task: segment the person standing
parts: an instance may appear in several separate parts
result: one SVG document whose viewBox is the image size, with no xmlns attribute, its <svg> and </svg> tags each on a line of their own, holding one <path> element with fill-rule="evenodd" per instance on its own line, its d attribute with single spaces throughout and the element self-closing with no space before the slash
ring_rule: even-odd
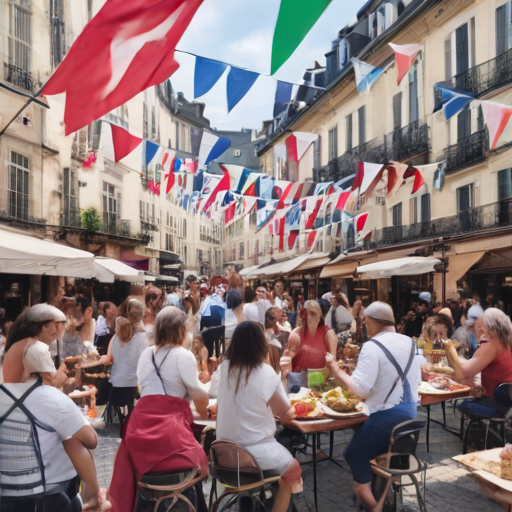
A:
<svg viewBox="0 0 512 512">
<path fill-rule="evenodd" d="M 275 282 L 274 287 L 273 295 L 274 305 L 279 308 L 283 310 L 284 294 L 284 282 L 280 279 Z"/>
<path fill-rule="evenodd" d="M 115 332 L 118 309 L 112 302 L 104 302 L 101 306 L 102 313 L 98 318 L 96 325 L 96 330 L 95 343 L 100 355 L 105 355 L 108 350 L 108 346 L 111 339 Z"/>
<path fill-rule="evenodd" d="M 259 285 L 256 290 L 256 301 L 251 303 L 246 303 L 244 306 L 244 312 L 246 319 L 251 321 L 255 321 L 259 323 L 265 328 L 265 314 L 269 308 L 274 307 L 270 300 L 268 300 L 269 294 L 264 286 Z"/>
<path fill-rule="evenodd" d="M 156 316 L 162 308 L 165 298 L 165 293 L 157 287 L 151 286 L 146 290 L 145 301 L 145 305 L 146 307 L 143 319 L 143 326 L 149 341 L 150 346 L 154 344 L 154 338 L 153 333 Z"/>
<path fill-rule="evenodd" d="M 374 302 L 364 311 L 367 330 L 370 340 L 363 345 L 356 368 L 351 376 L 338 367 L 336 359 L 327 363 L 336 382 L 360 397 L 365 397 L 365 401 L 370 411 L 370 417 L 355 433 L 345 452 L 345 458 L 351 469 L 355 483 L 355 494 L 366 511 L 381 512 L 386 496 L 386 491 L 378 502 L 373 495 L 371 485 L 373 474 L 370 461 L 388 450 L 392 428 L 401 423 L 417 416 L 418 395 L 417 388 L 421 378 L 420 360 L 415 358 L 416 343 L 409 337 L 396 333 L 394 313 L 388 304 L 381 302 Z"/>
</svg>

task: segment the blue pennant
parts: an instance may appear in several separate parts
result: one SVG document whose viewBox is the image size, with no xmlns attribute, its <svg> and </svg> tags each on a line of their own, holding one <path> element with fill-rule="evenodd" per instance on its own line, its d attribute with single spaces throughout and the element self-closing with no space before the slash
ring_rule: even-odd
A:
<svg viewBox="0 0 512 512">
<path fill-rule="evenodd" d="M 228 65 L 221 62 L 216 61 L 200 57 L 196 57 L 194 77 L 194 99 L 204 95 L 205 94 L 210 91 L 220 78 Z"/>
<path fill-rule="evenodd" d="M 146 149 L 145 154 L 145 165 L 148 166 L 149 164 L 153 159 L 158 151 L 160 147 L 159 145 L 147 140 L 145 142 L 146 145 L 145 148 Z"/>
<path fill-rule="evenodd" d="M 227 94 L 228 112 L 230 112 L 243 98 L 251 88 L 259 76 L 259 74 L 254 72 L 249 71 L 234 67 L 232 67 L 227 77 Z"/>
<path fill-rule="evenodd" d="M 287 106 L 291 99 L 293 84 L 286 82 L 278 81 L 276 90 L 273 116 L 275 119 L 278 115 L 287 110 Z"/>
</svg>

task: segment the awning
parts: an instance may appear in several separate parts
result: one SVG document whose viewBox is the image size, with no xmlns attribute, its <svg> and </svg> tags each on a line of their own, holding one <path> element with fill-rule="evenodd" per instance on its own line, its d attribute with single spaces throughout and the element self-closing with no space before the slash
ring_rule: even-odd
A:
<svg viewBox="0 0 512 512">
<path fill-rule="evenodd" d="M 465 254 L 460 254 L 449 256 L 449 260 L 448 271 L 446 275 L 447 288 L 453 285 L 456 290 L 456 282 L 460 280 L 470 269 L 482 259 L 486 252 L 482 251 L 481 252 L 477 252 Z"/>
<path fill-rule="evenodd" d="M 293 270 L 295 272 L 312 269 L 325 266 L 330 260 L 329 253 L 312 253 L 306 261 Z"/>
<path fill-rule="evenodd" d="M 440 264 L 441 260 L 429 257 L 408 257 L 377 262 L 357 267 L 357 271 L 363 279 L 373 279 L 388 278 L 394 276 L 404 276 L 424 274 L 434 271 L 434 266 Z"/>
<path fill-rule="evenodd" d="M 96 277 L 100 282 L 109 283 L 113 283 L 116 278 L 123 281 L 134 282 L 144 282 L 144 275 L 139 271 L 118 260 L 105 257 L 95 257 L 94 262 L 96 273 Z"/>
<path fill-rule="evenodd" d="M 378 253 L 374 250 L 370 250 L 368 251 L 362 251 L 350 253 L 342 253 L 337 257 L 329 263 L 330 266 L 335 265 L 347 259 L 354 258 L 361 259 L 362 257 L 366 257 L 369 255 L 375 255 Z"/>
<path fill-rule="evenodd" d="M 344 278 L 351 277 L 356 270 L 359 263 L 353 259 L 348 261 L 332 266 L 325 266 L 320 274 L 320 278 Z"/>
<path fill-rule="evenodd" d="M 83 278 L 95 278 L 94 254 L 49 241 L 3 229 L 0 229 L 0 273 L 64 276 Z"/>
<path fill-rule="evenodd" d="M 157 276 L 154 278 L 158 281 L 163 281 L 170 282 L 179 283 L 179 279 L 173 276 L 161 275 Z"/>
<path fill-rule="evenodd" d="M 257 272 L 255 272 L 259 267 L 259 265 L 254 265 L 256 266 L 253 266 L 246 268 L 243 269 L 239 272 L 242 277 L 250 277 L 253 275 L 257 276 Z"/>
<path fill-rule="evenodd" d="M 274 264 L 258 269 L 257 274 L 259 276 L 269 276 L 279 274 L 286 274 L 293 271 L 302 264 L 309 259 L 310 254 L 298 256 L 278 262 Z"/>
</svg>

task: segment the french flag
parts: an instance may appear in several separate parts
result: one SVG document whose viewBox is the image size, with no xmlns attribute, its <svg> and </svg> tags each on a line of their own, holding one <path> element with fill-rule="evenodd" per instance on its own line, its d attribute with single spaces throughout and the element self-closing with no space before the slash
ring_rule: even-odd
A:
<svg viewBox="0 0 512 512">
<path fill-rule="evenodd" d="M 210 163 L 220 157 L 231 145 L 231 140 L 226 137 L 218 136 L 210 132 L 203 131 L 203 134 L 200 147 L 198 160 L 200 168 L 205 168 Z"/>
</svg>

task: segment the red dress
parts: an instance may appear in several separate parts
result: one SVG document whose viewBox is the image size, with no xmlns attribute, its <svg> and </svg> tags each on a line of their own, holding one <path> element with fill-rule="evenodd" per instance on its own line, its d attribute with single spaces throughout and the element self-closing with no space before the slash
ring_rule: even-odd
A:
<svg viewBox="0 0 512 512">
<path fill-rule="evenodd" d="M 498 385 L 502 383 L 512 383 L 512 351 L 507 348 L 502 350 L 488 366 L 481 371 L 481 383 L 486 391 L 485 397 L 493 397 L 493 392 Z"/>
<path fill-rule="evenodd" d="M 325 368 L 326 364 L 325 356 L 330 351 L 326 339 L 326 332 L 331 329 L 325 325 L 318 326 L 314 336 L 312 336 L 307 328 L 304 336 L 302 329 L 300 332 L 301 345 L 299 350 L 292 361 L 292 372 L 299 372 L 311 369 L 316 369 Z"/>
<path fill-rule="evenodd" d="M 140 399 L 128 419 L 124 436 L 116 456 L 111 484 L 107 496 L 112 505 L 113 512 L 128 512 L 133 510 L 136 493 L 136 482 L 140 481 L 142 474 L 153 472 L 176 471 L 195 468 L 199 469 L 207 467 L 206 453 L 195 438 L 192 430 L 193 418 L 189 403 L 184 399 L 163 395 L 148 395 Z"/>
</svg>

